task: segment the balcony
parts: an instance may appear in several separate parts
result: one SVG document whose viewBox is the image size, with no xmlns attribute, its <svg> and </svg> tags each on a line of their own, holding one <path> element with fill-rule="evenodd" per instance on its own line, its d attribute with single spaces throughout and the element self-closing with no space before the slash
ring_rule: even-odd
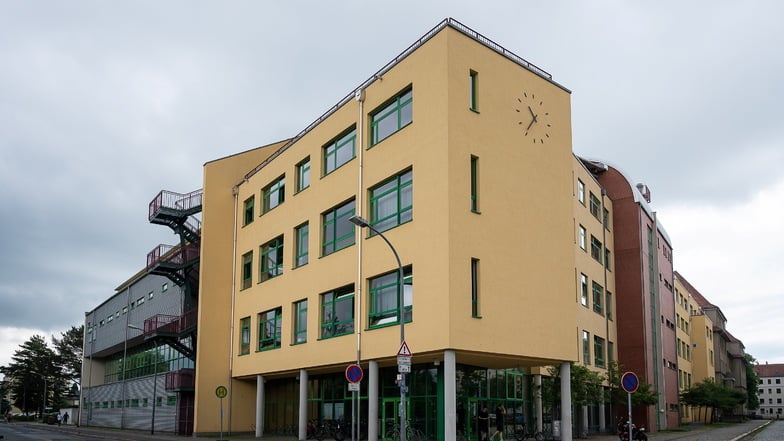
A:
<svg viewBox="0 0 784 441">
<path fill-rule="evenodd" d="M 148 219 L 151 223 L 169 226 L 171 228 L 188 242 L 197 242 L 200 236 L 201 222 L 192 216 L 202 211 L 203 190 L 201 189 L 189 193 L 183 194 L 163 190 L 149 203 L 148 214 Z"/>
<path fill-rule="evenodd" d="M 167 372 L 165 379 L 165 389 L 168 391 L 193 391 L 195 388 L 195 373 L 194 369 L 181 369 L 176 371 Z"/>
<path fill-rule="evenodd" d="M 195 338 L 197 315 L 197 310 L 191 310 L 180 316 L 159 314 L 151 317 L 144 321 L 144 333 L 145 339 L 157 339 L 164 342 L 191 360 L 195 360 Z M 188 337 L 192 337 L 189 345 L 187 341 Z"/>
<path fill-rule="evenodd" d="M 186 281 L 186 269 L 193 267 L 198 263 L 200 256 L 200 249 L 198 243 L 188 243 L 184 247 L 161 244 L 148 253 L 146 269 L 148 273 L 162 275 L 167 277 L 179 286 L 183 286 Z"/>
</svg>

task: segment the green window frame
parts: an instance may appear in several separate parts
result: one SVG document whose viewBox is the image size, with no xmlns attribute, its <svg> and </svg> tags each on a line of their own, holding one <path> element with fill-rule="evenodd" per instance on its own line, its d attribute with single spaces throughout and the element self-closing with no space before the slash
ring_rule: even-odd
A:
<svg viewBox="0 0 784 441">
<path fill-rule="evenodd" d="M 471 211 L 475 213 L 479 213 L 479 175 L 479 157 L 472 155 L 470 159 L 470 177 L 471 207 Z"/>
<path fill-rule="evenodd" d="M 310 158 L 309 156 L 296 165 L 297 177 L 296 186 L 297 192 L 299 192 L 310 186 Z"/>
<path fill-rule="evenodd" d="M 603 304 L 604 300 L 604 289 L 601 285 L 594 281 L 592 283 L 593 305 L 593 311 L 599 314 L 604 315 L 604 308 Z"/>
<path fill-rule="evenodd" d="M 250 251 L 242 255 L 242 289 L 249 289 L 252 285 L 252 280 L 253 258 L 253 253 L 254 252 Z"/>
<path fill-rule="evenodd" d="M 586 366 L 591 364 L 590 341 L 590 332 L 583 330 L 582 333 L 583 357 L 583 362 Z"/>
<path fill-rule="evenodd" d="M 594 336 L 594 361 L 596 366 L 601 368 L 605 368 L 605 341 L 602 337 Z"/>
<path fill-rule="evenodd" d="M 255 218 L 255 211 L 254 207 L 255 203 L 255 194 L 244 201 L 243 206 L 243 211 L 244 215 L 243 220 L 243 227 L 253 222 Z"/>
<path fill-rule="evenodd" d="M 408 170 L 393 177 L 370 189 L 369 193 L 370 205 L 370 223 L 378 231 L 385 231 L 412 220 L 412 193 L 413 189 L 412 182 L 413 170 Z M 372 231 L 371 235 L 376 233 Z"/>
<path fill-rule="evenodd" d="M 295 228 L 296 247 L 294 267 L 299 267 L 307 264 L 309 259 L 309 224 L 307 223 L 302 224 Z"/>
<path fill-rule="evenodd" d="M 321 294 L 321 314 L 320 321 L 321 339 L 325 339 L 353 333 L 354 331 L 354 286 L 350 285 L 345 287 L 337 289 L 333 291 Z"/>
<path fill-rule="evenodd" d="M 353 128 L 345 133 L 340 135 L 322 148 L 323 152 L 324 165 L 323 170 L 323 175 L 329 174 L 354 158 L 356 154 L 356 129 Z"/>
<path fill-rule="evenodd" d="M 266 213 L 273 209 L 285 201 L 285 175 L 278 178 L 262 189 L 263 207 L 263 213 Z"/>
<path fill-rule="evenodd" d="M 352 245 L 355 243 L 355 235 L 354 224 L 347 220 L 355 214 L 355 201 L 351 200 L 322 214 L 322 256 L 328 255 Z"/>
<path fill-rule="evenodd" d="M 581 204 L 585 205 L 585 185 L 582 180 L 578 179 L 577 184 L 577 194 L 578 200 Z"/>
<path fill-rule="evenodd" d="M 608 320 L 613 320 L 612 294 L 610 291 L 606 291 L 606 299 L 605 303 L 606 315 Z"/>
<path fill-rule="evenodd" d="M 281 275 L 283 272 L 283 253 L 284 241 L 282 235 L 264 244 L 260 248 L 260 270 L 259 281 L 262 282 Z"/>
<path fill-rule="evenodd" d="M 479 270 L 480 260 L 476 258 L 471 258 L 471 292 L 472 314 L 472 318 L 481 318 L 480 312 L 479 295 Z"/>
<path fill-rule="evenodd" d="M 581 274 L 580 277 L 581 302 L 582 306 L 588 307 L 588 278 L 586 274 Z"/>
<path fill-rule="evenodd" d="M 399 291 L 400 287 L 399 272 L 397 269 L 391 272 L 369 279 L 369 302 L 368 323 L 370 328 L 386 326 L 399 324 Z M 412 267 L 403 267 L 403 304 L 405 323 L 412 322 L 412 309 L 413 287 Z"/>
<path fill-rule="evenodd" d="M 240 346 L 239 355 L 245 355 L 250 353 L 250 348 L 251 338 L 250 333 L 251 319 L 249 316 L 241 319 L 240 322 Z"/>
<path fill-rule="evenodd" d="M 471 70 L 469 72 L 469 109 L 473 111 L 478 112 L 478 105 L 477 101 L 478 97 L 478 72 Z"/>
<path fill-rule="evenodd" d="M 294 303 L 293 312 L 294 310 L 294 329 L 293 344 L 300 344 L 308 342 L 307 341 L 308 299 L 304 299 Z"/>
<path fill-rule="evenodd" d="M 167 405 L 172 406 L 176 405 L 177 403 L 177 396 L 175 395 L 168 395 L 167 398 Z"/>
<path fill-rule="evenodd" d="M 403 128 L 413 121 L 413 98 L 412 89 L 408 89 L 397 96 L 383 106 L 371 115 L 371 146 L 374 146 L 385 139 Z"/>
<path fill-rule="evenodd" d="M 601 264 L 603 263 L 602 248 L 602 242 L 598 240 L 595 236 L 591 235 L 591 257 Z"/>
<path fill-rule="evenodd" d="M 589 196 L 590 204 L 590 212 L 597 220 L 601 220 L 600 215 L 601 217 L 601 203 L 599 199 L 591 192 Z"/>
<path fill-rule="evenodd" d="M 281 317 L 282 309 L 279 307 L 258 314 L 258 344 L 257 351 L 262 351 L 279 348 L 281 347 L 281 328 L 282 322 Z"/>
<path fill-rule="evenodd" d="M 583 225 L 579 225 L 578 242 L 581 249 L 585 251 L 586 249 L 586 245 L 587 241 L 586 236 L 586 229 Z"/>
</svg>

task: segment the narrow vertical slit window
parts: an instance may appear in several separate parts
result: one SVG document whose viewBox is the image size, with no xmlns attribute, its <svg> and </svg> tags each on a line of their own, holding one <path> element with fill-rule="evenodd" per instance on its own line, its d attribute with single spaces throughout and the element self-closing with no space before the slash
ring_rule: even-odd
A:
<svg viewBox="0 0 784 441">
<path fill-rule="evenodd" d="M 242 289 L 246 289 L 252 287 L 252 277 L 253 259 L 253 255 L 252 251 L 247 253 L 242 256 Z"/>
<path fill-rule="evenodd" d="M 472 317 L 477 318 L 481 317 L 480 313 L 479 296 L 479 264 L 480 260 L 472 257 L 471 262 L 471 295 L 472 313 Z"/>
<path fill-rule="evenodd" d="M 307 342 L 307 326 L 308 304 L 307 298 L 294 303 L 294 335 L 293 344 L 299 344 Z"/>
<path fill-rule="evenodd" d="M 477 94 L 478 92 L 478 72 L 471 70 L 469 73 L 469 109 L 473 111 L 478 112 Z"/>
<path fill-rule="evenodd" d="M 245 200 L 243 205 L 244 205 L 243 227 L 253 222 L 254 218 L 255 218 L 254 213 L 255 196 L 251 196 L 251 197 Z"/>
<path fill-rule="evenodd" d="M 309 224 L 306 222 L 296 228 L 296 246 L 295 267 L 303 266 L 308 263 L 309 232 Z"/>
<path fill-rule="evenodd" d="M 471 206 L 471 211 L 475 213 L 479 213 L 479 180 L 479 158 L 472 155 L 470 162 L 470 178 Z"/>
<path fill-rule="evenodd" d="M 250 317 L 246 317 L 241 319 L 240 330 L 240 355 L 244 355 L 249 354 L 250 350 Z"/>
<path fill-rule="evenodd" d="M 296 188 L 297 192 L 301 191 L 310 186 L 310 156 L 305 159 L 296 166 L 297 176 Z"/>
</svg>

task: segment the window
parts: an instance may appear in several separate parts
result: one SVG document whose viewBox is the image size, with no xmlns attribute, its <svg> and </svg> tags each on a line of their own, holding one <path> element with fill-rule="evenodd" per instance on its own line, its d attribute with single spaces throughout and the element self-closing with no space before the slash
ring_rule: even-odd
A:
<svg viewBox="0 0 784 441">
<path fill-rule="evenodd" d="M 469 73 L 469 109 L 473 111 L 478 111 L 477 102 L 477 91 L 478 77 L 478 73 L 472 70 Z"/>
<path fill-rule="evenodd" d="M 294 303 L 294 333 L 293 344 L 299 344 L 307 342 L 307 319 L 308 303 L 307 298 Z"/>
<path fill-rule="evenodd" d="M 613 319 L 612 312 L 612 293 L 608 291 L 606 293 L 606 314 L 608 319 L 611 320 Z"/>
<path fill-rule="evenodd" d="M 603 208 L 603 224 L 606 230 L 607 229 L 609 231 L 610 216 L 609 211 L 605 208 Z"/>
<path fill-rule="evenodd" d="M 329 338 L 352 333 L 354 330 L 354 291 L 353 284 L 321 295 L 321 338 Z"/>
<path fill-rule="evenodd" d="M 471 260 L 471 290 L 472 312 L 472 317 L 477 318 L 482 317 L 480 316 L 479 301 L 479 259 L 473 258 Z"/>
<path fill-rule="evenodd" d="M 591 192 L 589 196 L 590 202 L 590 212 L 596 219 L 600 219 L 601 207 L 601 203 L 599 199 Z"/>
<path fill-rule="evenodd" d="M 583 330 L 582 333 L 583 357 L 583 363 L 587 365 L 591 364 L 590 357 L 590 335 L 588 331 Z"/>
<path fill-rule="evenodd" d="M 167 396 L 167 405 L 173 406 L 176 405 L 177 401 L 177 396 L 175 395 L 171 395 Z"/>
<path fill-rule="evenodd" d="M 385 231 L 406 222 L 412 220 L 412 171 L 408 170 L 370 189 L 370 222 L 378 231 Z"/>
<path fill-rule="evenodd" d="M 578 241 L 579 245 L 582 250 L 586 250 L 586 230 L 584 226 L 580 225 L 579 226 Z"/>
<path fill-rule="evenodd" d="M 141 298 L 137 299 L 136 304 L 138 306 L 142 305 L 145 301 L 145 298 L 143 297 L 139 297 Z"/>
<path fill-rule="evenodd" d="M 471 195 L 471 211 L 477 213 L 479 212 L 478 177 L 478 166 L 479 158 L 472 155 L 470 161 L 470 175 L 471 185 L 470 189 Z"/>
<path fill-rule="evenodd" d="M 167 284 L 166 282 L 162 284 L 161 289 L 162 293 L 167 291 L 168 289 L 168 282 Z"/>
<path fill-rule="evenodd" d="M 605 341 L 602 337 L 594 336 L 594 354 L 595 366 L 603 368 L 605 367 L 605 355 L 604 353 Z"/>
<path fill-rule="evenodd" d="M 585 186 L 583 182 L 579 179 L 578 178 L 577 185 L 577 194 L 578 200 L 581 204 L 585 205 Z"/>
<path fill-rule="evenodd" d="M 299 267 L 308 263 L 309 230 L 309 225 L 307 222 L 295 228 L 296 246 L 295 267 Z"/>
<path fill-rule="evenodd" d="M 335 170 L 355 157 L 356 129 L 351 129 L 350 131 L 340 136 L 323 147 L 324 167 L 324 176 Z"/>
<path fill-rule="evenodd" d="M 322 247 L 322 255 L 325 256 L 354 244 L 355 240 L 354 225 L 347 220 L 355 213 L 355 201 L 352 200 L 327 212 L 322 214 L 322 222 L 323 226 L 322 235 L 323 240 Z"/>
<path fill-rule="evenodd" d="M 243 206 L 244 217 L 243 218 L 243 227 L 253 222 L 254 218 L 255 218 L 254 213 L 255 196 L 252 196 L 244 201 Z"/>
<path fill-rule="evenodd" d="M 297 192 L 301 191 L 310 186 L 310 156 L 305 159 L 296 166 L 297 175 L 296 188 Z"/>
<path fill-rule="evenodd" d="M 408 90 L 395 98 L 393 100 L 371 115 L 371 146 L 375 145 L 406 126 L 412 122 L 412 90 Z"/>
<path fill-rule="evenodd" d="M 266 213 L 284 202 L 285 196 L 285 176 L 282 176 L 274 181 L 262 190 L 263 202 L 263 209 L 262 213 Z"/>
<path fill-rule="evenodd" d="M 591 234 L 591 257 L 595 259 L 597 262 L 602 263 L 602 243 L 595 237 Z"/>
<path fill-rule="evenodd" d="M 250 317 L 246 317 L 241 319 L 240 328 L 241 332 L 240 339 L 240 355 L 249 354 L 250 350 Z"/>
<path fill-rule="evenodd" d="M 399 323 L 399 291 L 400 287 L 399 270 L 394 271 L 369 280 L 369 325 L 372 327 Z M 403 269 L 403 299 L 405 322 L 411 322 L 412 316 L 412 305 L 413 283 L 411 267 L 407 267 Z"/>
<path fill-rule="evenodd" d="M 128 312 L 128 308 L 127 306 L 123 306 L 122 310 L 122 314 L 126 314 Z"/>
<path fill-rule="evenodd" d="M 603 315 L 604 311 L 603 304 L 604 296 L 604 292 L 603 287 L 594 281 L 592 284 L 593 304 L 593 308 L 594 312 L 598 313 Z"/>
<path fill-rule="evenodd" d="M 108 323 L 112 321 L 113 321 L 114 317 L 114 315 L 113 314 L 109 314 L 106 320 L 107 324 Z"/>
<path fill-rule="evenodd" d="M 242 256 L 242 289 L 246 289 L 252 287 L 252 275 L 253 259 L 253 255 L 252 251 L 247 253 Z"/>
<path fill-rule="evenodd" d="M 154 298 L 154 291 L 149 291 L 148 295 L 148 299 L 151 300 Z"/>
<path fill-rule="evenodd" d="M 608 361 L 612 362 L 614 359 L 614 343 L 612 342 L 608 342 L 607 353 L 607 357 Z"/>
<path fill-rule="evenodd" d="M 605 262 L 605 266 L 608 271 L 611 271 L 611 265 L 610 267 L 611 257 L 611 253 L 609 249 L 605 248 L 604 255 Z"/>
<path fill-rule="evenodd" d="M 262 282 L 281 275 L 283 271 L 283 236 L 279 236 L 260 247 L 260 275 L 259 280 Z"/>
<path fill-rule="evenodd" d="M 258 351 L 280 348 L 281 344 L 281 308 L 277 308 L 275 309 L 260 313 L 258 316 L 259 327 L 258 346 Z"/>
</svg>

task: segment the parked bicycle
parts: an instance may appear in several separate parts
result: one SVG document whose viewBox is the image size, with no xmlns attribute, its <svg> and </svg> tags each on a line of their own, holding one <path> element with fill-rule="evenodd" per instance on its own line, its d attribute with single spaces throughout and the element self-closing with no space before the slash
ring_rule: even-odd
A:
<svg viewBox="0 0 784 441">
<path fill-rule="evenodd" d="M 333 438 L 337 441 L 343 441 L 345 438 L 345 433 L 340 420 L 325 420 L 318 424 L 313 432 L 313 438 L 319 441 L 329 438 Z"/>
<path fill-rule="evenodd" d="M 523 441 L 528 439 L 532 439 L 538 441 L 544 441 L 544 436 L 542 432 L 537 432 L 534 427 L 529 431 L 525 423 L 516 425 L 514 436 L 517 441 Z"/>
</svg>

